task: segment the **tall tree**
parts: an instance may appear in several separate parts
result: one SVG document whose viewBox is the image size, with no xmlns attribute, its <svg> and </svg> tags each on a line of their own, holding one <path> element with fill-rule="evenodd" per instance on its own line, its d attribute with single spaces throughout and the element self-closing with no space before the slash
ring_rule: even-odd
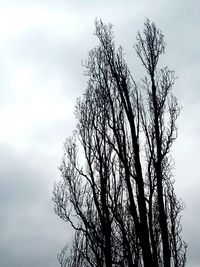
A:
<svg viewBox="0 0 200 267">
<path fill-rule="evenodd" d="M 111 24 L 105 25 L 101 20 L 95 23 L 95 34 L 99 41 L 99 45 L 90 51 L 85 67 L 88 78 L 88 86 L 82 98 L 77 101 L 76 110 L 77 127 L 72 137 L 67 139 L 65 145 L 65 153 L 61 167 L 62 181 L 55 185 L 54 193 L 55 211 L 63 220 L 70 223 L 75 230 L 75 237 L 70 251 L 64 249 L 59 256 L 59 263 L 64 267 L 92 266 L 105 267 L 123 266 L 134 267 L 147 267 L 151 266 L 160 267 L 184 267 L 186 260 L 186 244 L 182 239 L 181 232 L 180 213 L 183 208 L 183 203 L 177 199 L 174 191 L 172 175 L 173 162 L 170 153 L 170 149 L 177 135 L 176 120 L 179 114 L 179 109 L 176 98 L 172 93 L 172 89 L 175 79 L 174 72 L 166 68 L 158 68 L 159 59 L 165 49 L 164 37 L 161 31 L 147 19 L 144 24 L 143 34 L 137 33 L 135 48 L 137 55 L 146 70 L 146 75 L 141 84 L 137 84 L 131 75 L 123 56 L 123 49 L 115 47 L 112 28 Z M 79 146 L 82 150 L 78 151 Z"/>
</svg>

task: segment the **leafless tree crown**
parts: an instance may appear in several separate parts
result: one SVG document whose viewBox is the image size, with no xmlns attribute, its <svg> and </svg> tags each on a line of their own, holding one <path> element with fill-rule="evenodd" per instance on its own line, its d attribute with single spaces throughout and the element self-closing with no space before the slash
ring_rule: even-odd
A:
<svg viewBox="0 0 200 267">
<path fill-rule="evenodd" d="M 144 24 L 143 33 L 138 32 L 134 48 L 147 73 L 141 84 L 137 84 L 132 77 L 123 56 L 123 49 L 115 47 L 113 32 L 110 24 L 106 25 L 101 21 L 95 21 L 95 34 L 99 41 L 99 45 L 90 51 L 85 66 L 88 83 L 87 88 L 82 98 L 77 101 L 76 110 L 77 127 L 72 137 L 68 138 L 65 143 L 65 153 L 61 167 L 62 181 L 55 185 L 54 194 L 55 210 L 56 214 L 65 221 L 70 223 L 75 230 L 74 240 L 70 249 L 64 248 L 58 257 L 61 267 L 123 267 L 184 267 L 186 260 L 186 244 L 182 239 L 181 232 L 180 213 L 183 208 L 183 203 L 177 199 L 174 191 L 172 175 L 173 162 L 170 155 L 170 149 L 177 136 L 177 128 L 176 121 L 179 114 L 179 109 L 176 98 L 172 93 L 172 89 L 175 79 L 174 72 L 166 68 L 158 68 L 159 59 L 165 49 L 164 37 L 161 31 L 147 19 Z M 78 147 L 82 147 L 83 153 L 80 164 Z"/>
</svg>

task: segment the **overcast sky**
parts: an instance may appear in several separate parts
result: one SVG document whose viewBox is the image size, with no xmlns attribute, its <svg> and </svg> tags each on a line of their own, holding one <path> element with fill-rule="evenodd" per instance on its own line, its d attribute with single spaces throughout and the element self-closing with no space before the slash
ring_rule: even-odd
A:
<svg viewBox="0 0 200 267">
<path fill-rule="evenodd" d="M 53 210 L 52 193 L 54 182 L 59 179 L 58 167 L 62 157 L 62 149 L 65 138 L 70 135 L 75 124 L 73 112 L 76 98 L 81 96 L 86 86 L 81 60 L 86 59 L 88 51 L 97 43 L 93 35 L 95 18 L 102 18 L 104 22 L 111 22 L 114 26 L 116 42 L 124 47 L 127 60 L 133 70 L 133 76 L 139 81 L 142 76 L 132 47 L 135 41 L 135 36 L 138 29 L 142 29 L 145 16 L 155 22 L 165 35 L 165 40 L 167 44 L 166 53 L 162 59 L 163 64 L 176 71 L 178 79 L 174 88 L 180 104 L 183 108 L 179 120 L 179 136 L 173 148 L 173 154 L 176 164 L 174 172 L 176 181 L 177 195 L 185 201 L 187 207 L 183 213 L 183 233 L 188 246 L 188 267 L 198 267 L 200 263 L 200 214 L 199 210 L 200 200 L 200 177 L 199 170 L 200 136 L 200 77 L 199 73 L 200 67 L 200 0 L 190 0 L 120 0 L 99 1 L 91 0 L 23 0 L 0 0 L 0 163 L 0 267 L 58 267 L 56 255 L 65 244 L 70 241 L 71 234 L 69 228 L 55 215 Z"/>
</svg>

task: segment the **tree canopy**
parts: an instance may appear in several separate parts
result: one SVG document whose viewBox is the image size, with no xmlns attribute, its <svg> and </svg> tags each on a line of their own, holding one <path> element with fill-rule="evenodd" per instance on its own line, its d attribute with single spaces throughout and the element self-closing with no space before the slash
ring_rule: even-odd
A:
<svg viewBox="0 0 200 267">
<path fill-rule="evenodd" d="M 88 58 L 85 63 L 85 68 L 88 79 L 87 87 L 82 98 L 78 99 L 75 111 L 77 123 L 77 127 L 72 136 L 67 139 L 64 146 L 65 152 L 61 167 L 62 180 L 55 185 L 53 196 L 56 214 L 75 229 L 75 234 L 71 248 L 67 250 L 64 248 L 58 258 L 62 267 L 95 267 L 113 267 L 117 266 L 138 267 L 184 267 L 186 260 L 186 245 L 181 236 L 181 212 L 184 204 L 176 196 L 174 189 L 174 180 L 172 175 L 173 161 L 170 152 L 171 147 L 177 136 L 177 127 L 176 122 L 180 109 L 172 90 L 175 80 L 175 73 L 166 67 L 162 68 L 158 67 L 160 57 L 165 51 L 164 36 L 159 28 L 147 19 L 144 24 L 143 32 L 138 32 L 134 47 L 138 57 L 146 71 L 146 75 L 139 84 L 135 81 L 125 61 L 122 48 L 115 45 L 112 24 L 105 24 L 101 21 L 95 21 L 95 34 L 98 39 L 99 44 L 89 52 Z M 80 146 L 83 151 L 80 156 Z"/>
</svg>

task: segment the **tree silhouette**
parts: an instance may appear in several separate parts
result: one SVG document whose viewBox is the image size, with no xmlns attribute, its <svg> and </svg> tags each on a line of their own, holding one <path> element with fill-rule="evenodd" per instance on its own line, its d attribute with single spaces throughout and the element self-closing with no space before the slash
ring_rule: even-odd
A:
<svg viewBox="0 0 200 267">
<path fill-rule="evenodd" d="M 115 47 L 112 28 L 110 24 L 106 25 L 101 21 L 95 21 L 95 34 L 99 41 L 99 45 L 89 52 L 88 59 L 85 64 L 88 85 L 83 97 L 77 101 L 76 110 L 77 127 L 72 137 L 68 138 L 65 143 L 65 153 L 61 167 L 62 181 L 55 185 L 53 196 L 56 214 L 71 225 L 76 231 L 71 249 L 64 248 L 58 258 L 62 267 L 96 266 L 101 267 L 127 266 L 148 267 L 184 267 L 186 260 L 186 244 L 182 239 L 181 232 L 180 213 L 183 208 L 183 203 L 177 199 L 174 191 L 172 173 L 173 163 L 170 153 L 171 147 L 177 136 L 176 120 L 179 114 L 179 109 L 176 98 L 171 92 L 175 79 L 174 72 L 166 68 L 158 69 L 158 62 L 165 49 L 164 37 L 161 31 L 147 19 L 144 24 L 143 33 L 138 32 L 134 48 L 147 73 L 141 84 L 137 84 L 131 75 L 123 56 L 123 49 Z"/>
</svg>

